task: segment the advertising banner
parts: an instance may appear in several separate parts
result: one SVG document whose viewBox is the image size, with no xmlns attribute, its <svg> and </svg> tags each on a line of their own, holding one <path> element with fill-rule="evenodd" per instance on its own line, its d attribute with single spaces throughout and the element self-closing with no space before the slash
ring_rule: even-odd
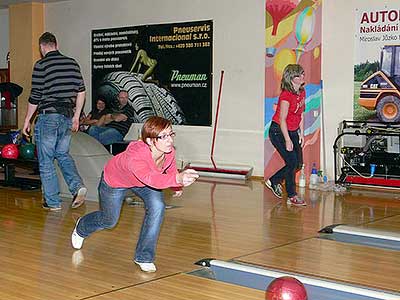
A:
<svg viewBox="0 0 400 300">
<path fill-rule="evenodd" d="M 400 37 L 399 25 L 400 21 L 400 12 L 397 5 L 391 4 L 390 6 L 391 1 L 381 1 L 382 6 L 378 7 L 372 8 L 367 5 L 363 8 L 360 7 L 356 9 L 355 59 L 354 70 L 354 103 L 353 120 L 360 121 L 400 122 Z"/>
<path fill-rule="evenodd" d="M 129 93 L 130 105 L 135 109 L 135 123 L 143 123 L 148 117 L 156 115 L 170 119 L 173 124 L 211 126 L 212 80 L 212 58 L 213 24 L 211 20 L 180 23 L 136 26 L 92 30 L 92 108 L 99 97 L 105 99 L 108 106 L 112 108 L 118 106 L 117 97 L 119 91 L 125 90 Z"/>
</svg>

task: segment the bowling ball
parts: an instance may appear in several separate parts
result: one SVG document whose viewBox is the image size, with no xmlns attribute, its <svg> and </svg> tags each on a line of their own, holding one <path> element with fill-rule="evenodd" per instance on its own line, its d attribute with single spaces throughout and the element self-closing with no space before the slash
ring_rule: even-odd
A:
<svg viewBox="0 0 400 300">
<path fill-rule="evenodd" d="M 288 276 L 277 278 L 272 281 L 267 288 L 265 296 L 266 300 L 307 300 L 307 296 L 306 289 L 300 281 L 295 278 Z"/>
<path fill-rule="evenodd" d="M 3 158 L 12 159 L 17 159 L 19 155 L 19 150 L 17 145 L 13 144 L 8 144 L 4 146 L 2 150 L 1 155 Z"/>
<path fill-rule="evenodd" d="M 20 154 L 22 158 L 27 159 L 34 159 L 35 157 L 35 145 L 31 143 L 27 143 L 21 146 L 20 147 Z"/>
</svg>

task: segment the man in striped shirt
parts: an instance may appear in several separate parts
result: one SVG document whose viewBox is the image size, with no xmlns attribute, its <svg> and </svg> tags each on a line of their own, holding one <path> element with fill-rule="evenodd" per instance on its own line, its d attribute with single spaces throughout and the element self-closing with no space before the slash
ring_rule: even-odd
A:
<svg viewBox="0 0 400 300">
<path fill-rule="evenodd" d="M 88 134 L 95 138 L 104 145 L 109 145 L 123 140 L 124 136 L 128 133 L 130 127 L 135 117 L 135 111 L 129 103 L 129 96 L 127 91 L 121 90 L 118 95 L 119 106 L 117 111 L 116 109 L 112 114 L 107 114 L 101 117 L 96 126 L 91 126 L 88 131 Z"/>
<path fill-rule="evenodd" d="M 79 66 L 75 60 L 61 54 L 58 50 L 56 37 L 52 33 L 46 32 L 39 39 L 39 45 L 42 58 L 35 64 L 32 75 L 32 87 L 22 133 L 29 136 L 31 125 L 31 118 L 38 108 L 38 116 L 35 128 L 35 141 L 38 155 L 40 175 L 44 197 L 43 208 L 52 211 L 61 210 L 61 202 L 58 181 L 54 164 L 54 159 L 56 159 L 71 193 L 74 197 L 72 204 L 73 208 L 79 207 L 84 202 L 87 190 L 78 172 L 74 161 L 69 153 L 71 137 L 71 131 L 77 131 L 79 127 L 79 118 L 85 99 L 85 87 Z"/>
</svg>

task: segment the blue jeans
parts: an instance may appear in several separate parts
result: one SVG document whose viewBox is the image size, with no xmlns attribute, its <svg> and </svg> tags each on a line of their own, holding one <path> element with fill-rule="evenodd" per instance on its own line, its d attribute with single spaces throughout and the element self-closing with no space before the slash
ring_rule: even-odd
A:
<svg viewBox="0 0 400 300">
<path fill-rule="evenodd" d="M 72 120 L 61 114 L 40 114 L 37 122 L 35 126 L 35 139 L 37 150 L 42 187 L 46 203 L 51 207 L 58 207 L 62 204 L 59 194 L 59 188 L 54 161 L 56 159 L 65 180 L 72 195 L 75 195 L 80 187 L 84 186 L 81 178 L 78 173 L 75 163 L 69 152 L 71 137 L 71 132 Z"/>
<path fill-rule="evenodd" d="M 286 190 L 288 197 L 292 197 L 296 195 L 295 184 L 295 173 L 299 168 L 302 164 L 302 150 L 301 146 L 299 142 L 299 136 L 298 131 L 288 131 L 291 140 L 293 144 L 293 151 L 286 151 L 286 145 L 284 137 L 279 125 L 272 121 L 269 132 L 269 137 L 273 145 L 281 156 L 285 162 L 285 166 L 279 170 L 271 177 L 269 179 L 273 184 L 277 184 L 282 182 L 284 178 L 286 185 Z"/>
<path fill-rule="evenodd" d="M 137 244 L 134 261 L 143 262 L 153 262 L 155 258 L 155 253 L 159 235 L 164 216 L 165 209 L 165 205 L 162 191 L 145 186 L 146 187 L 134 187 L 129 189 L 144 201 L 145 209 L 145 214 L 141 229 L 140 235 Z M 105 229 L 109 229 L 115 227 L 118 221 L 126 192 L 129 188 L 114 188 L 109 186 L 102 177 L 98 188 L 100 200 L 100 210 L 88 214 L 81 218 L 77 227 L 77 232 L 80 236 L 85 238 L 97 231 Z"/>
<path fill-rule="evenodd" d="M 94 138 L 104 145 L 108 145 L 112 144 L 116 142 L 122 141 L 124 137 L 117 129 L 110 127 L 91 126 L 88 130 L 87 133 Z"/>
</svg>

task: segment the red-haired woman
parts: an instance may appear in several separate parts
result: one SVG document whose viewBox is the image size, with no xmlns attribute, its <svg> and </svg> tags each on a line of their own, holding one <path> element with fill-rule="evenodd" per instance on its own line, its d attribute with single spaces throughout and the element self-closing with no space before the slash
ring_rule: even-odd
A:
<svg viewBox="0 0 400 300">
<path fill-rule="evenodd" d="M 98 188 L 99 192 L 100 210 L 88 214 L 77 220 L 72 236 L 72 245 L 76 250 L 82 247 L 84 239 L 94 232 L 105 229 L 113 228 L 117 223 L 126 192 L 130 190 L 143 200 L 145 207 L 145 215 L 135 253 L 134 262 L 145 272 L 155 272 L 156 268 L 154 264 L 156 247 L 161 226 L 163 220 L 165 207 L 162 188 L 190 186 L 199 176 L 195 170 L 189 169 L 179 172 L 176 167 L 174 144 L 175 133 L 172 129 L 170 121 L 160 117 L 151 117 L 143 124 L 140 141 L 131 142 L 125 151 L 115 156 L 105 165 L 102 177 Z M 179 197 L 182 193 L 182 189 L 174 193 Z"/>
</svg>

